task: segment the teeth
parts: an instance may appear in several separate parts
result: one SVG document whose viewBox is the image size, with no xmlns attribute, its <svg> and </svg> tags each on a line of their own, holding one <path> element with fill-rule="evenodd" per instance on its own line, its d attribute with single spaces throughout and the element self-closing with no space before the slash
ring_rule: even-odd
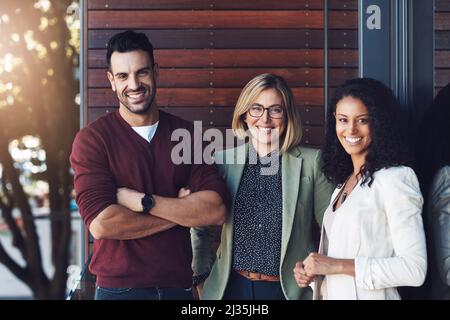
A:
<svg viewBox="0 0 450 320">
<path fill-rule="evenodd" d="M 143 92 L 139 92 L 137 93 L 130 93 L 126 94 L 129 96 L 127 97 L 136 98 L 140 97 L 145 93 Z"/>
<path fill-rule="evenodd" d="M 361 137 L 357 138 L 347 137 L 345 137 L 345 140 L 352 144 L 354 144 L 358 142 L 362 139 Z"/>
<path fill-rule="evenodd" d="M 258 127 L 259 130 L 264 132 L 269 133 L 272 129 L 273 128 Z"/>
</svg>

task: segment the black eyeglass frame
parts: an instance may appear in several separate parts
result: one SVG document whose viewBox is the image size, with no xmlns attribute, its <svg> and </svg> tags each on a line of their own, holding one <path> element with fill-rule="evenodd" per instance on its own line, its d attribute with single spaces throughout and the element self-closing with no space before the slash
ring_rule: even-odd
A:
<svg viewBox="0 0 450 320">
<path fill-rule="evenodd" d="M 282 107 L 277 105 L 277 106 L 266 107 L 258 106 L 250 106 L 249 110 L 248 108 L 249 115 L 253 117 L 254 118 L 261 118 L 264 114 L 264 113 L 267 109 L 268 114 L 271 119 L 282 119 L 284 116 L 284 111 Z M 257 115 L 252 114 L 252 107 L 258 107 L 263 109 L 263 111 L 259 116 Z M 270 111 L 276 108 L 279 109 L 283 112 L 281 112 L 279 117 L 273 117 Z"/>
</svg>

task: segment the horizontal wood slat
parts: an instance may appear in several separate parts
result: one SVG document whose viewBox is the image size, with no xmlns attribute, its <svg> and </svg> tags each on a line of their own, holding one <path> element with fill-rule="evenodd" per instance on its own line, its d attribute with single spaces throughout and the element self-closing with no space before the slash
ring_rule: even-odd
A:
<svg viewBox="0 0 450 320">
<path fill-rule="evenodd" d="M 322 67 L 324 64 L 323 49 L 313 49 L 309 50 L 301 49 L 236 49 L 232 50 L 226 49 L 217 50 L 199 49 L 188 49 L 174 50 L 155 50 L 154 54 L 160 68 L 171 67 L 186 68 L 199 67 L 197 68 L 210 67 L 259 67 L 263 66 L 268 68 L 275 67 Z M 328 62 L 330 67 L 358 67 L 358 54 L 357 50 L 330 50 L 328 56 Z M 88 54 L 88 68 L 106 68 L 106 50 L 90 50 Z"/>
<path fill-rule="evenodd" d="M 450 51 L 436 51 L 435 54 L 435 66 L 438 68 L 450 68 Z"/>
<path fill-rule="evenodd" d="M 357 30 L 358 26 L 358 12 L 356 11 L 328 11 L 328 28 L 331 29 L 352 29 Z"/>
<path fill-rule="evenodd" d="M 231 88 L 241 88 L 254 77 L 263 73 L 272 73 L 283 77 L 291 87 L 323 87 L 324 76 L 324 70 L 321 68 L 293 68 L 285 69 L 257 68 L 235 69 L 231 68 L 227 69 L 214 68 L 208 69 L 160 69 L 157 83 L 159 87 L 166 88 L 176 87 L 197 88 L 208 87 Z M 357 69 L 329 69 L 329 85 L 336 86 L 346 79 L 352 78 L 357 76 Z M 88 79 L 88 86 L 97 88 L 108 87 L 111 85 L 106 76 L 106 69 L 94 69 L 89 72 Z"/>
<path fill-rule="evenodd" d="M 320 11 L 214 11 L 148 11 L 141 10 L 137 11 L 89 11 L 87 19 L 91 29 L 110 28 L 144 28 L 153 29 L 186 28 L 202 29 L 209 28 L 256 28 L 260 29 L 269 28 L 313 28 L 318 29 L 323 28 L 323 13 Z M 344 24 L 344 20 L 336 17 L 335 23 Z"/>
<path fill-rule="evenodd" d="M 318 49 L 323 48 L 323 30 L 306 30 L 302 29 L 294 30 L 272 30 L 216 30 L 212 31 L 204 30 L 137 30 L 145 33 L 149 38 L 155 48 L 162 49 L 266 49 Z M 328 34 L 329 46 L 330 49 L 354 49 L 358 47 L 357 31 L 353 30 L 329 30 Z M 105 48 L 108 40 L 116 33 L 124 30 L 90 30 L 88 33 L 88 49 L 101 49 Z"/>
<path fill-rule="evenodd" d="M 121 0 L 88 0 L 88 10 L 122 10 L 145 9 L 162 10 L 166 9 L 175 10 L 179 9 L 196 10 L 218 9 L 219 10 L 231 10 L 256 9 L 261 10 L 270 9 L 277 10 L 284 9 L 299 10 L 303 9 L 314 10 L 318 10 L 323 9 L 323 1 L 311 0 L 241 0 L 237 1 L 217 0 L 129 0 L 125 1 Z M 328 0 L 328 8 L 332 10 L 358 10 L 358 5 L 357 0 Z"/>
<path fill-rule="evenodd" d="M 450 30 L 450 12 L 437 12 L 439 13 L 435 13 L 435 30 Z"/>
<path fill-rule="evenodd" d="M 131 11 L 89 11 L 87 18 L 90 29 L 120 28 L 143 29 L 168 29 L 172 28 L 205 29 L 233 29 L 237 28 L 254 29 L 265 29 L 269 28 L 276 29 L 296 28 L 319 29 L 323 28 L 323 11 L 281 11 L 277 10 L 265 11 L 217 11 L 213 10 L 203 11 L 173 11 L 133 10 Z M 353 11 L 329 11 L 328 16 L 329 29 L 355 29 L 358 19 L 357 12 Z"/>
<path fill-rule="evenodd" d="M 157 10 L 166 9 L 174 10 L 178 9 L 197 10 L 216 9 L 220 10 L 224 9 L 231 10 L 256 9 L 260 10 L 269 9 L 277 10 L 284 9 L 298 10 L 299 9 L 323 9 L 323 1 L 299 0 L 279 0 L 275 1 L 271 0 L 240 0 L 238 1 L 216 0 L 133 0 L 88 0 L 88 9 L 105 10 L 123 9 L 127 10 L 140 9 L 150 9 Z M 337 2 L 335 0 L 331 2 Z"/>
<path fill-rule="evenodd" d="M 241 91 L 241 88 L 163 88 L 159 88 L 157 96 L 158 105 L 162 107 L 174 107 L 181 106 L 185 107 L 200 106 L 234 106 Z M 89 107 L 113 107 L 118 105 L 118 101 L 115 93 L 108 88 L 100 89 L 88 89 L 88 103 Z M 313 105 L 318 106 L 323 105 L 323 88 L 292 88 L 298 106 L 309 106 Z"/>
<path fill-rule="evenodd" d="M 295 30 L 241 30 L 237 29 L 233 30 L 192 30 L 186 29 L 184 30 L 137 30 L 145 33 L 149 38 L 155 48 L 164 49 L 205 49 L 209 48 L 213 49 L 252 48 L 268 48 L 272 49 L 277 48 L 323 48 L 323 30 L 305 30 L 301 29 Z M 88 33 L 88 43 L 89 49 L 96 49 L 105 48 L 110 37 L 124 30 L 90 30 Z"/>
</svg>

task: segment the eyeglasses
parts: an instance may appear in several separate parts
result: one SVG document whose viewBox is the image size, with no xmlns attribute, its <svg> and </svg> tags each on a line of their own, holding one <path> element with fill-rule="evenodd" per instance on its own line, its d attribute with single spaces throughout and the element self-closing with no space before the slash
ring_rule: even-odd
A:
<svg viewBox="0 0 450 320">
<path fill-rule="evenodd" d="M 257 118 L 259 118 L 264 115 L 265 110 L 268 110 L 268 114 L 271 119 L 279 119 L 283 117 L 284 111 L 282 107 L 280 106 L 272 106 L 268 108 L 265 108 L 261 106 L 257 105 L 253 105 L 248 109 L 250 116 Z"/>
</svg>

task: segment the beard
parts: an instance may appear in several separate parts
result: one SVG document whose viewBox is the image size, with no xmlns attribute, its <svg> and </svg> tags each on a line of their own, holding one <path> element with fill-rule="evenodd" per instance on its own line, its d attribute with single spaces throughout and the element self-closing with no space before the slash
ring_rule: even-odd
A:
<svg viewBox="0 0 450 320">
<path fill-rule="evenodd" d="M 123 106 L 132 113 L 137 114 L 144 114 L 148 112 L 152 105 L 156 95 L 156 87 L 151 88 L 142 86 L 135 90 L 131 90 L 127 91 L 120 95 L 118 95 L 118 99 Z M 137 93 L 140 92 L 144 92 L 144 94 L 149 94 L 149 96 L 145 98 L 145 100 L 137 104 L 135 104 L 129 101 L 127 95 L 130 93 Z"/>
</svg>

